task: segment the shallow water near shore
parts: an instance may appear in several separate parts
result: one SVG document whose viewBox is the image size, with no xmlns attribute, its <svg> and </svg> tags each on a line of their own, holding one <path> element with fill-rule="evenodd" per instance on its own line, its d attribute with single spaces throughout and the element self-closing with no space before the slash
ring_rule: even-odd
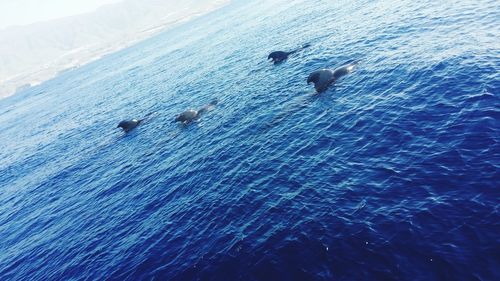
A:
<svg viewBox="0 0 500 281">
<path fill-rule="evenodd" d="M 499 7 L 497 1 L 239 1 L 93 63 L 65 73 L 52 80 L 0 102 L 0 280 L 500 280 L 499 147 L 500 90 Z M 360 60 L 356 70 L 325 92 L 315 96 L 312 86 L 305 83 L 309 73 L 317 69 L 339 66 L 351 60 Z M 195 123 L 185 127 L 171 123 L 177 114 L 189 108 L 199 108 L 217 98 L 220 103 Z M 312 45 L 276 66 L 265 60 L 273 50 L 290 50 L 307 43 Z M 146 121 L 126 136 L 115 127 L 120 120 L 150 115 Z"/>
</svg>

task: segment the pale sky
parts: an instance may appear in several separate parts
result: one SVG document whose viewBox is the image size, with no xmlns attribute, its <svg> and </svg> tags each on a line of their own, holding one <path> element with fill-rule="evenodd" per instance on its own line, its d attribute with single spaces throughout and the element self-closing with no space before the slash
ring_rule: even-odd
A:
<svg viewBox="0 0 500 281">
<path fill-rule="evenodd" d="M 0 29 L 13 25 L 25 25 L 37 22 L 60 18 L 84 13 L 93 11 L 99 7 L 108 4 L 122 1 L 124 0 L 0 0 Z"/>
</svg>

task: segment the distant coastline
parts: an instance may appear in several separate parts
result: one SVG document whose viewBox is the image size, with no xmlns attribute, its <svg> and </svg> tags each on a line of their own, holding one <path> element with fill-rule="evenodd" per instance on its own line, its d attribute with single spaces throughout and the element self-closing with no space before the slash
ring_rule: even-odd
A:
<svg viewBox="0 0 500 281">
<path fill-rule="evenodd" d="M 162 10 L 155 6 L 147 7 L 148 1 L 141 2 L 141 9 L 155 9 L 159 11 L 152 11 L 147 19 L 137 19 L 137 24 L 133 25 L 130 32 L 125 32 L 118 23 L 124 22 L 123 26 L 128 25 L 127 19 L 132 18 L 136 19 L 135 14 L 124 14 L 123 18 L 106 19 L 106 13 L 112 13 L 118 8 L 127 9 L 119 7 L 120 3 L 106 6 L 105 8 L 95 12 L 99 17 L 89 14 L 49 22 L 22 27 L 14 27 L 10 30 L 0 30 L 0 44 L 13 44 L 11 48 L 0 48 L 0 63 L 8 68 L 0 73 L 0 99 L 11 96 L 63 74 L 138 43 L 166 30 L 221 8 L 232 2 L 228 0 L 216 0 L 201 4 L 196 1 L 192 1 L 186 4 L 177 4 L 179 10 L 161 15 Z M 44 34 L 44 30 L 50 30 L 59 27 L 64 30 L 67 26 L 75 23 L 76 29 L 83 23 L 89 25 L 84 21 L 97 25 L 102 24 L 102 30 L 96 29 L 88 29 L 89 34 L 78 34 L 68 40 L 82 43 L 62 48 L 46 56 L 29 57 L 32 52 L 23 45 L 34 44 L 31 42 L 25 43 L 18 34 L 23 32 L 29 35 Z M 53 45 L 59 46 L 66 43 L 50 39 L 41 38 L 39 46 L 35 43 L 36 48 L 45 48 L 51 50 Z M 169 7 L 159 7 L 166 10 L 173 8 Z M 102 42 L 95 43 L 93 42 L 102 38 Z M 109 40 L 106 32 L 110 32 Z M 16 44 L 22 45 L 16 49 Z M 104 25 L 109 24 L 111 29 Z M 69 30 L 70 35 L 73 30 Z M 34 42 L 38 41 L 30 38 Z"/>
</svg>

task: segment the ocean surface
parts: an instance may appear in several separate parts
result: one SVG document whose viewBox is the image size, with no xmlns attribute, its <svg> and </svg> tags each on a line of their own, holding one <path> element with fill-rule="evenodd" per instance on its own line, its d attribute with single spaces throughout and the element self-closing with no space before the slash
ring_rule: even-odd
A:
<svg viewBox="0 0 500 281">
<path fill-rule="evenodd" d="M 329 1 L 309 0 L 289 1 L 237 0 L 226 6 L 126 49 L 0 101 L 0 280 L 455 280 L 500 280 L 500 4 L 494 0 L 468 1 Z M 352 60 L 360 60 L 358 68 L 319 96 L 305 80 L 310 72 L 322 68 L 334 68 Z M 189 108 L 198 108 L 217 98 L 220 104 L 188 127 L 172 123 L 177 114 Z M 276 66 L 265 59 L 274 50 L 291 50 L 307 43 L 312 45 Z M 150 117 L 128 135 L 115 127 L 123 119 Z"/>
</svg>

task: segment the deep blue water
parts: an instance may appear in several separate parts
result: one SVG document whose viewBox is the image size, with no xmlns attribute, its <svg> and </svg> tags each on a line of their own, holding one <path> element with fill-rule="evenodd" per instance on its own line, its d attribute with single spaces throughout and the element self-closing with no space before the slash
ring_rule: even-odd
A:
<svg viewBox="0 0 500 281">
<path fill-rule="evenodd" d="M 0 105 L 0 280 L 496 280 L 500 280 L 500 142 L 500 7 L 495 0 L 467 1 L 255 1 L 236 1 L 226 7 L 2 101 Z M 315 69 L 338 66 L 350 60 L 361 60 L 356 70 L 320 96 L 306 82 L 307 75 Z M 186 128 L 172 123 L 174 116 L 185 109 L 200 107 L 216 97 L 220 106 Z M 309 42 L 311 47 L 290 57 L 285 63 L 275 66 L 265 60 L 270 51 L 291 49 Z M 139 118 L 155 111 L 149 120 L 126 136 L 115 127 L 122 119 Z"/>
</svg>

